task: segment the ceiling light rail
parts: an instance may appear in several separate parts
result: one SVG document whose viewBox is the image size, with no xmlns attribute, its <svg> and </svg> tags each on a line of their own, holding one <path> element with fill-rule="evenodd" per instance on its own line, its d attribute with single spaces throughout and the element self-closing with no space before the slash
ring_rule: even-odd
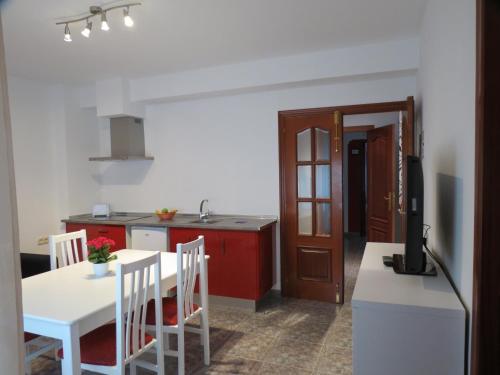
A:
<svg viewBox="0 0 500 375">
<path fill-rule="evenodd" d="M 88 15 L 64 21 L 57 22 L 56 25 L 64 25 L 64 41 L 68 43 L 72 41 L 69 25 L 71 24 L 78 23 L 85 21 L 85 28 L 80 32 L 85 38 L 89 38 L 92 30 L 92 22 L 90 21 L 93 17 L 100 16 L 101 18 L 101 30 L 105 31 L 109 31 L 110 27 L 107 20 L 107 12 L 119 9 L 123 9 L 123 21 L 126 27 L 131 27 L 135 24 L 130 14 L 130 7 L 142 5 L 142 2 L 131 2 L 133 3 L 122 4 L 104 8 L 99 6 L 90 6 Z"/>
</svg>

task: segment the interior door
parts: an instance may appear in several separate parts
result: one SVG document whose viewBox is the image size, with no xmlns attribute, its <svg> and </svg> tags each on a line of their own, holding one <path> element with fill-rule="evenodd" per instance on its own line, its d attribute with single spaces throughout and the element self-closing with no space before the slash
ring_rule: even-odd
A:
<svg viewBox="0 0 500 375">
<path fill-rule="evenodd" d="M 368 131 L 367 138 L 367 240 L 370 242 L 394 242 L 395 238 L 395 210 L 396 206 L 395 183 L 395 156 L 394 125 L 389 125 Z"/>
<path fill-rule="evenodd" d="M 292 297 L 343 303 L 343 266 L 342 179 L 342 117 L 340 112 L 319 111 L 308 111 L 290 114 L 280 113 L 280 170 L 281 174 L 282 266 L 283 294 Z"/>
</svg>

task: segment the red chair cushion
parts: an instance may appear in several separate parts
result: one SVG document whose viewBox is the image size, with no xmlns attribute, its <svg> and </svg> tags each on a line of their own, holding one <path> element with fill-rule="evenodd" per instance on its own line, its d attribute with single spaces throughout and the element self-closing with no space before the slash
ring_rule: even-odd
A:
<svg viewBox="0 0 500 375">
<path fill-rule="evenodd" d="M 116 326 L 114 322 L 100 327 L 88 333 L 80 338 L 81 362 L 86 364 L 106 366 L 116 366 Z M 153 339 L 152 335 L 146 334 L 145 337 L 146 344 L 150 343 Z M 58 351 L 59 358 L 64 358 L 63 348 Z M 132 344 L 132 337 L 131 339 L 131 346 Z"/>
<path fill-rule="evenodd" d="M 39 335 L 33 334 L 28 332 L 24 332 L 24 342 L 28 342 L 32 340 L 34 340 L 34 339 L 39 337 Z"/>
<path fill-rule="evenodd" d="M 169 297 L 165 297 L 162 299 L 163 307 L 163 325 L 174 326 L 178 324 L 177 309 L 177 302 L 176 298 Z M 146 317 L 146 325 L 156 325 L 155 312 L 155 301 L 151 299 L 148 303 Z M 199 306 L 196 304 L 194 304 L 194 311 L 198 310 Z"/>
</svg>

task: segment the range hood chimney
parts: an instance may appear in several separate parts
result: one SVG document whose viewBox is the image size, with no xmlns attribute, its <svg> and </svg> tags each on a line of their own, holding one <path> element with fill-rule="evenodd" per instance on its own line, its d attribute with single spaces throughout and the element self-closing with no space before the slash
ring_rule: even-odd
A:
<svg viewBox="0 0 500 375">
<path fill-rule="evenodd" d="M 110 119 L 111 156 L 97 157 L 90 157 L 89 161 L 112 161 L 135 160 L 154 160 L 154 157 L 145 155 L 144 125 L 142 119 L 129 116 L 124 116 L 122 117 L 115 117 Z"/>
</svg>

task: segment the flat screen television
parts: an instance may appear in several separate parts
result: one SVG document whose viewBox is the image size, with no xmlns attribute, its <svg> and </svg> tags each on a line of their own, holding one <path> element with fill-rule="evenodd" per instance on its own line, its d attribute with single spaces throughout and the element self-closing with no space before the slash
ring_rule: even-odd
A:
<svg viewBox="0 0 500 375">
<path fill-rule="evenodd" d="M 426 254 L 424 251 L 424 230 L 423 215 L 424 205 L 423 203 L 424 195 L 423 172 L 420 158 L 413 156 L 408 156 L 406 160 L 406 237 L 404 256 L 398 254 L 394 254 L 393 259 L 393 268 L 396 273 L 411 274 L 425 274 L 430 271 L 426 269 L 427 263 Z"/>
</svg>

